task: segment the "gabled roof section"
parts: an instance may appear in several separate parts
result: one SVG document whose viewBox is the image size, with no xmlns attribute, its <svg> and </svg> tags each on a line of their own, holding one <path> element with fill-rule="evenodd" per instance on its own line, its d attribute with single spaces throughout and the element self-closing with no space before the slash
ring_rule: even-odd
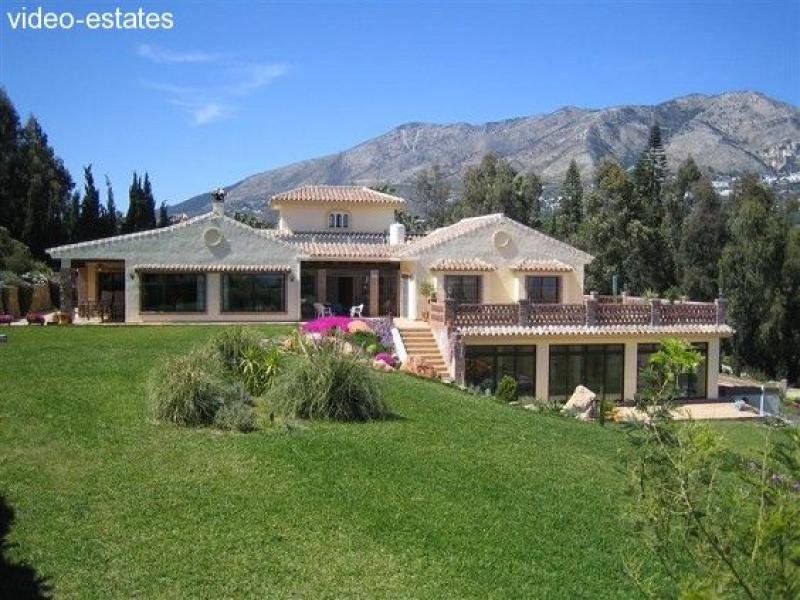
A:
<svg viewBox="0 0 800 600">
<path fill-rule="evenodd" d="M 540 260 L 526 259 L 514 263 L 509 269 L 513 271 L 526 272 L 568 272 L 574 270 L 573 267 L 557 260 Z"/>
<path fill-rule="evenodd" d="M 436 229 L 424 237 L 413 241 L 407 244 L 398 252 L 398 256 L 415 256 L 425 251 L 472 232 L 491 226 L 506 225 L 520 231 L 527 236 L 533 236 L 538 238 L 548 245 L 559 248 L 575 258 L 579 262 L 586 264 L 594 260 L 593 256 L 570 245 L 520 223 L 506 216 L 502 212 L 488 215 L 466 218 L 461 220 L 454 224 Z"/>
<path fill-rule="evenodd" d="M 405 200 L 397 196 L 377 191 L 364 186 L 305 185 L 272 196 L 270 200 L 271 205 L 280 205 L 292 203 L 307 203 L 311 202 L 332 203 L 348 203 L 374 205 L 401 206 L 405 205 Z"/>
<path fill-rule="evenodd" d="M 54 258 L 58 258 L 58 255 L 64 252 L 79 249 L 90 248 L 112 244 L 123 241 L 152 237 L 156 237 L 177 230 L 182 229 L 200 222 L 208 220 L 215 216 L 213 212 L 208 212 L 176 224 L 165 227 L 114 236 L 49 248 L 44 250 Z"/>
<path fill-rule="evenodd" d="M 77 250 L 113 245 L 125 241 L 159 237 L 206 221 L 215 222 L 224 221 L 259 237 L 268 238 L 286 246 L 290 245 L 272 230 L 254 228 L 231 217 L 218 215 L 211 211 L 170 226 L 93 240 L 45 249 L 52 258 L 59 258 L 62 254 Z"/>
</svg>

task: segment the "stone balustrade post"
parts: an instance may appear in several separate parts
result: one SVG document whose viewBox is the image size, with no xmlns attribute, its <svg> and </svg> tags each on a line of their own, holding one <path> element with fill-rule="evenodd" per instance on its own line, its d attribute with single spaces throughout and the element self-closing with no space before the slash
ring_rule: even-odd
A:
<svg viewBox="0 0 800 600">
<path fill-rule="evenodd" d="M 444 321 L 446 326 L 451 327 L 453 326 L 456 320 L 458 302 L 455 298 L 447 297 L 444 301 Z"/>
<path fill-rule="evenodd" d="M 597 315 L 598 311 L 597 307 L 599 302 L 598 297 L 598 293 L 595 291 L 591 291 L 589 297 L 585 299 L 586 311 L 586 326 L 593 326 L 597 325 Z"/>
<path fill-rule="evenodd" d="M 651 325 L 660 325 L 662 321 L 662 302 L 660 298 L 654 298 L 650 300 L 651 314 Z"/>
<path fill-rule="evenodd" d="M 518 302 L 518 326 L 528 326 L 530 321 L 530 303 L 528 299 L 520 299 Z"/>
<path fill-rule="evenodd" d="M 715 300 L 714 302 L 716 309 L 716 322 L 719 326 L 726 323 L 726 311 L 727 299 L 720 297 Z"/>
<path fill-rule="evenodd" d="M 456 384 L 460 386 L 465 386 L 465 352 L 463 340 L 461 334 L 458 332 L 453 333 L 451 353 L 451 361 L 452 375 Z"/>
</svg>

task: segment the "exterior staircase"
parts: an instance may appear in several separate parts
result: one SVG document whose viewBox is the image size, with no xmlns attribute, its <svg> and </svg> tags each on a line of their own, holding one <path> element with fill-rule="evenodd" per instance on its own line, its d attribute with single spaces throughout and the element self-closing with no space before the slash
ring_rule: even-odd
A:
<svg viewBox="0 0 800 600">
<path fill-rule="evenodd" d="M 449 372 L 437 344 L 429 327 L 423 327 L 419 326 L 413 327 L 398 327 L 399 332 L 408 356 L 418 356 L 422 358 L 425 363 L 431 365 L 436 371 L 437 377 L 445 379 L 449 378 Z"/>
</svg>

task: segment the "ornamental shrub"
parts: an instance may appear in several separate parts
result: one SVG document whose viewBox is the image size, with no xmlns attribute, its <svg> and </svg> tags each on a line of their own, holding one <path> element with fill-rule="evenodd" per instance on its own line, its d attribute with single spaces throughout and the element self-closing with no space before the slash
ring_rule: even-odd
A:
<svg viewBox="0 0 800 600">
<path fill-rule="evenodd" d="M 342 316 L 327 316 L 317 318 L 307 322 L 302 327 L 303 331 L 307 333 L 318 333 L 322 335 L 328 335 L 337 331 L 341 333 L 346 333 L 350 324 L 354 319 Z"/>
<path fill-rule="evenodd" d="M 256 417 L 253 408 L 253 403 L 252 399 L 245 389 L 240 385 L 233 385 L 214 417 L 213 424 L 216 428 L 223 430 L 246 432 L 254 431 L 256 428 Z"/>
<path fill-rule="evenodd" d="M 222 361 L 222 363 L 232 371 L 236 371 L 239 367 L 240 361 L 243 354 L 248 348 L 258 347 L 260 343 L 260 339 L 256 332 L 243 326 L 238 326 L 224 329 L 212 338 L 210 345 Z"/>
<path fill-rule="evenodd" d="M 296 357 L 278 377 L 269 394 L 276 408 L 286 415 L 305 419 L 341 421 L 366 421 L 385 418 L 389 415 L 389 409 L 383 400 L 377 373 L 355 355 L 341 352 L 338 344 L 319 344 L 307 356 Z"/>
<path fill-rule="evenodd" d="M 518 385 L 515 379 L 508 375 L 504 375 L 499 381 L 496 392 L 496 398 L 500 401 L 508 403 L 509 402 L 516 401 L 518 397 Z"/>
<path fill-rule="evenodd" d="M 219 357 L 207 348 L 202 348 L 168 360 L 153 371 L 148 386 L 148 397 L 154 418 L 158 420 L 186 426 L 194 426 L 211 424 L 218 410 L 232 393 L 232 385 L 226 378 L 225 368 Z"/>
<path fill-rule="evenodd" d="M 239 356 L 236 373 L 242 377 L 244 385 L 249 393 L 258 396 L 262 395 L 270 386 L 283 365 L 283 354 L 278 346 L 269 346 L 255 345 L 244 348 Z"/>
</svg>

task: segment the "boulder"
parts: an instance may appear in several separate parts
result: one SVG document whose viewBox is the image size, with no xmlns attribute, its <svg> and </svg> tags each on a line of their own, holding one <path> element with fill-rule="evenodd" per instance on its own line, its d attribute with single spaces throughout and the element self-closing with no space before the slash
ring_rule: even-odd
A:
<svg viewBox="0 0 800 600">
<path fill-rule="evenodd" d="M 46 283 L 38 283 L 33 286 L 30 310 L 30 312 L 41 313 L 46 312 L 52 309 L 52 302 L 51 302 L 49 285 Z"/>
<path fill-rule="evenodd" d="M 575 416 L 588 413 L 590 414 L 596 404 L 597 398 L 596 394 L 584 386 L 578 385 L 570 398 L 560 411 L 565 415 Z"/>
<path fill-rule="evenodd" d="M 348 333 L 360 332 L 372 332 L 372 330 L 366 322 L 358 320 L 354 320 L 348 324 L 347 329 Z"/>
</svg>

